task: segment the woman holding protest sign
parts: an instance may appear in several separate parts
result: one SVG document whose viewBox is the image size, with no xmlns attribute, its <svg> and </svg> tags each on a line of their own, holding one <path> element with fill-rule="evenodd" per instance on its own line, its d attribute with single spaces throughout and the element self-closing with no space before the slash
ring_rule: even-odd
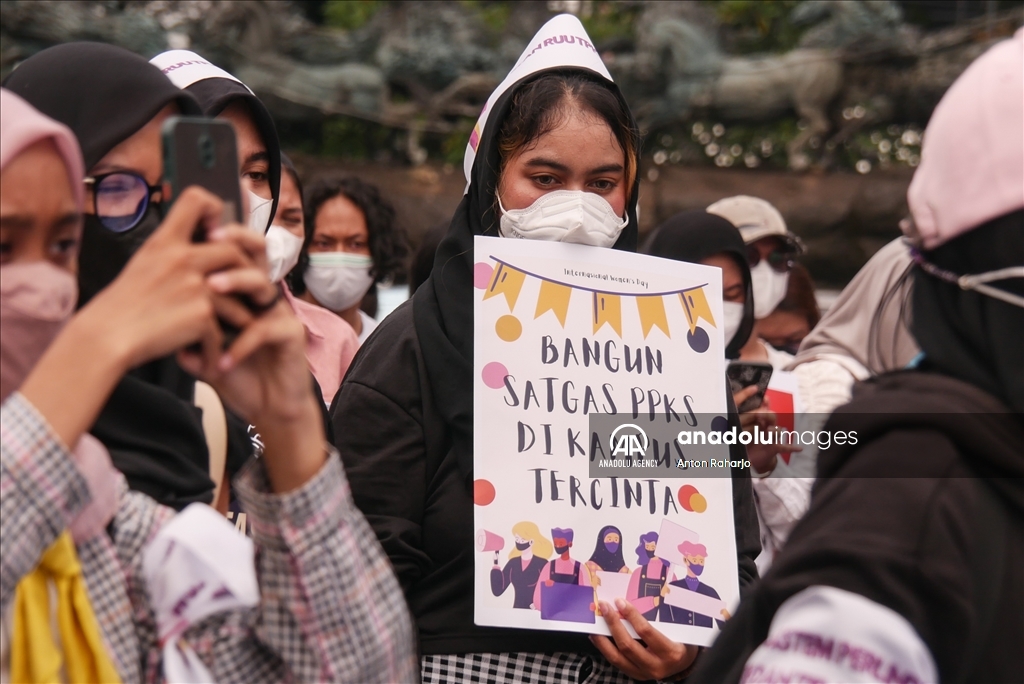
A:
<svg viewBox="0 0 1024 684">
<path fill-rule="evenodd" d="M 391 559 L 418 624 L 424 681 L 621 681 L 658 678 L 682 672 L 694 661 L 697 649 L 669 641 L 626 605 L 621 610 L 646 641 L 646 648 L 628 636 L 613 608 L 606 611 L 615 639 L 554 632 L 477 627 L 473 621 L 473 477 L 473 238 L 480 235 L 572 242 L 630 251 L 636 250 L 639 133 L 626 104 L 577 19 L 566 14 L 550 20 L 493 96 L 471 137 L 465 160 L 468 189 L 436 254 L 431 278 L 381 325 L 382 332 L 363 346 L 331 408 L 339 447 L 353 483 L 353 491 Z M 733 484 L 741 585 L 757 576 L 752 560 L 759 550 L 748 473 L 733 471 Z"/>
</svg>

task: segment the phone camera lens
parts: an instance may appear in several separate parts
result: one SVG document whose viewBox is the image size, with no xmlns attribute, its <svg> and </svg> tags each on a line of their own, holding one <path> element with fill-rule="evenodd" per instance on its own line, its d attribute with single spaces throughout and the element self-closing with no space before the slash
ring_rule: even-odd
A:
<svg viewBox="0 0 1024 684">
<path fill-rule="evenodd" d="M 215 165 L 215 147 L 212 138 L 207 134 L 201 134 L 198 139 L 200 162 L 204 168 L 209 169 Z"/>
</svg>

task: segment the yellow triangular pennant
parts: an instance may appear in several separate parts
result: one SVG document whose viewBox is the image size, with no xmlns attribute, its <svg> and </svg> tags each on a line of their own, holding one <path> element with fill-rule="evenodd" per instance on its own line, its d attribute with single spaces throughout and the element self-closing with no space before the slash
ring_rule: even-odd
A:
<svg viewBox="0 0 1024 684">
<path fill-rule="evenodd" d="M 510 310 L 513 310 L 525 280 L 525 274 L 505 264 L 500 263 L 495 270 L 483 299 L 488 299 L 499 294 L 504 294 Z"/>
<path fill-rule="evenodd" d="M 547 311 L 553 311 L 560 323 L 564 328 L 572 287 L 545 280 L 542 282 L 538 298 L 535 318 L 538 318 Z"/>
<path fill-rule="evenodd" d="M 684 310 L 689 326 L 691 334 L 696 330 L 698 319 L 703 318 L 713 327 L 717 327 L 704 292 L 703 287 L 699 287 L 684 291 L 679 293 L 684 306 Z"/>
<path fill-rule="evenodd" d="M 663 299 L 661 295 L 655 296 L 637 296 L 636 299 L 641 325 L 645 339 L 653 327 L 656 326 L 661 328 L 667 337 L 670 337 L 669 329 Z"/>
<path fill-rule="evenodd" d="M 619 336 L 621 338 L 622 334 L 621 325 L 621 297 L 618 295 L 603 293 L 594 293 L 593 304 L 594 308 L 593 312 L 594 328 L 595 334 L 604 323 L 608 323 Z"/>
</svg>

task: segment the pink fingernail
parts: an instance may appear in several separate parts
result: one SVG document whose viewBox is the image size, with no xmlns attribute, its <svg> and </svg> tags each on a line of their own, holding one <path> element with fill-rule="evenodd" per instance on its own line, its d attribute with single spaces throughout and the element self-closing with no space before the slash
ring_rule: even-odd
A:
<svg viewBox="0 0 1024 684">
<path fill-rule="evenodd" d="M 223 354 L 220 359 L 218 363 L 218 368 L 222 371 L 226 371 L 230 370 L 234 363 L 234 360 L 230 354 Z"/>
<path fill-rule="evenodd" d="M 230 286 L 230 278 L 225 274 L 217 273 L 219 274 L 214 274 L 208 277 L 207 282 L 210 287 L 217 290 L 221 290 Z"/>
<path fill-rule="evenodd" d="M 222 228 L 217 228 L 212 231 L 208 233 L 208 240 L 222 240 L 226 238 L 227 233 L 226 229 Z"/>
<path fill-rule="evenodd" d="M 626 603 L 624 599 L 620 598 L 616 598 L 615 601 L 616 608 L 620 611 L 621 611 L 626 608 Z"/>
</svg>

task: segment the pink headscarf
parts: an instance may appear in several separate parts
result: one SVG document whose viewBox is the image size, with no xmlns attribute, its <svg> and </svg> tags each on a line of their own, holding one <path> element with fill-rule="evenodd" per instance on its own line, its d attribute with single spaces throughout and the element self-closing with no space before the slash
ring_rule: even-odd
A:
<svg viewBox="0 0 1024 684">
<path fill-rule="evenodd" d="M 4 324 L 0 333 L 0 402 L 19 387 L 72 314 L 77 296 L 77 286 L 73 274 L 46 261 L 29 263 L 15 263 L 0 269 L 0 310 L 3 314 Z M 84 164 L 77 140 L 69 129 L 40 113 L 18 96 L 5 89 L 0 89 L 0 171 L 29 147 L 42 140 L 52 140 L 66 167 L 77 208 L 82 209 L 84 201 Z M 67 521 L 74 540 L 80 542 L 92 538 L 102 531 L 118 507 L 120 475 L 113 467 L 106 449 L 98 440 L 87 434 L 82 436 L 72 452 L 73 460 L 89 486 L 91 501 L 74 519 Z"/>
<path fill-rule="evenodd" d="M 0 88 L 0 171 L 23 151 L 41 140 L 52 139 L 65 164 L 77 207 L 81 209 L 84 203 L 84 163 L 78 142 L 71 130 L 65 126 L 42 114 L 17 95 L 5 89 Z"/>
<path fill-rule="evenodd" d="M 937 106 L 926 128 L 920 164 L 908 189 L 908 202 L 915 224 L 904 228 L 905 232 L 920 239 L 923 249 L 930 250 L 988 221 L 1024 207 L 1024 38 L 1024 29 L 1019 29 L 1013 38 L 996 44 L 972 63 L 952 85 Z"/>
</svg>

